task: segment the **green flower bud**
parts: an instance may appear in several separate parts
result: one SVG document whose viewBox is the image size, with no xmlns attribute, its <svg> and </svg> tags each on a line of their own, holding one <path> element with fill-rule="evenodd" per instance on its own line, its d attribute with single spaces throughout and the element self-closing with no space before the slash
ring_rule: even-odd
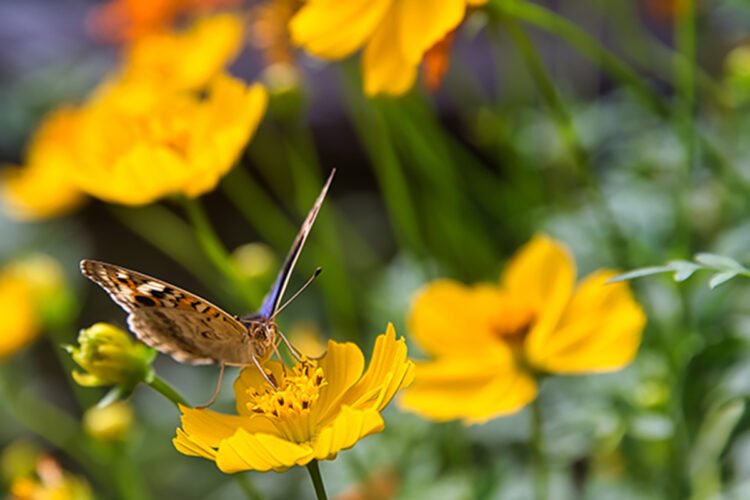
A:
<svg viewBox="0 0 750 500">
<path fill-rule="evenodd" d="M 70 353 L 73 359 L 87 373 L 75 372 L 71 373 L 74 379 L 80 386 L 93 387 L 111 385 L 120 385 L 127 389 L 131 389 L 140 382 L 152 376 L 151 364 L 156 354 L 154 350 L 141 343 L 134 341 L 129 334 L 122 330 L 106 323 L 97 323 L 87 329 L 81 330 L 78 339 L 78 346 L 67 346 L 66 350 Z"/>
</svg>

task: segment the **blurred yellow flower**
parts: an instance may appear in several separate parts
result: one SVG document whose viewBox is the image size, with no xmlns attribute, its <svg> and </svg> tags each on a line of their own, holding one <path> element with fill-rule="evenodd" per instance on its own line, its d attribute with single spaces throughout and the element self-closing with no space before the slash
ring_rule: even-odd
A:
<svg viewBox="0 0 750 500">
<path fill-rule="evenodd" d="M 148 204 L 168 195 L 179 194 L 195 197 L 213 189 L 234 164 L 257 127 L 265 111 L 268 99 L 265 89 L 257 84 L 249 86 L 227 75 L 219 75 L 212 80 L 204 96 L 191 92 L 177 92 L 163 95 L 147 104 L 141 102 L 133 111 L 126 109 L 131 87 L 114 85 L 107 93 L 107 97 L 93 101 L 88 107 L 80 123 L 77 157 L 79 164 L 71 173 L 79 187 L 90 195 L 106 201 L 130 205 Z M 122 100 L 116 96 L 123 89 Z"/>
<path fill-rule="evenodd" d="M 13 481 L 10 487 L 10 497 L 14 500 L 89 500 L 94 498 L 93 494 L 89 485 L 84 479 L 70 474 L 65 471 L 51 458 L 43 456 L 37 460 L 36 474 L 17 477 Z"/>
<path fill-rule="evenodd" d="M 485 4 L 487 0 L 350 0 L 346 1 L 326 0 L 308 0 L 289 24 L 293 42 L 315 55 L 324 59 L 334 60 L 344 58 L 364 46 L 363 65 L 365 93 L 369 95 L 384 94 L 398 95 L 408 91 L 415 81 L 418 67 L 427 51 L 458 26 L 465 16 L 468 6 Z"/>
<path fill-rule="evenodd" d="M 71 375 L 80 386 L 91 387 L 114 385 L 120 385 L 127 389 L 131 389 L 137 384 L 152 375 L 151 364 L 157 352 L 142 343 L 133 340 L 129 334 L 122 330 L 106 323 L 97 323 L 86 329 L 80 330 L 77 346 L 65 346 L 74 361 L 87 372 L 83 373 L 75 371 Z"/>
<path fill-rule="evenodd" d="M 70 146 L 77 131 L 77 121 L 78 111 L 66 105 L 47 115 L 35 133 L 27 148 L 24 166 L 5 168 L 0 183 L 0 194 L 5 210 L 12 218 L 26 221 L 50 218 L 68 213 L 78 207 L 85 198 L 70 178 L 69 172 L 76 167 Z"/>
<path fill-rule="evenodd" d="M 32 342 L 39 334 L 44 320 L 52 321 L 59 317 L 60 309 L 70 305 L 66 300 L 69 296 L 62 271 L 57 261 L 47 255 L 35 254 L 9 263 L 0 270 L 0 308 L 3 312 L 0 316 L 0 360 L 12 355 Z"/>
<path fill-rule="evenodd" d="M 628 365 L 635 358 L 646 319 L 644 313 L 632 296 L 627 283 L 605 283 L 617 273 L 610 270 L 599 270 L 575 285 L 575 263 L 562 244 L 544 236 L 536 236 L 510 261 L 499 285 L 479 285 L 469 287 L 446 279 L 429 284 L 418 296 L 410 313 L 409 326 L 414 338 L 433 359 L 427 362 L 417 363 L 415 382 L 402 398 L 402 406 L 433 420 L 463 419 L 467 423 L 483 422 L 494 417 L 519 411 L 537 396 L 536 375 L 541 373 L 576 374 L 614 371 Z"/>
<path fill-rule="evenodd" d="M 355 344 L 329 341 L 327 354 L 318 361 L 305 360 L 290 370 L 275 360 L 266 363 L 266 371 L 279 388 L 272 389 L 255 367 L 244 368 L 235 384 L 237 415 L 225 415 L 210 410 L 182 408 L 182 428 L 178 428 L 173 442 L 178 451 L 187 455 L 202 457 L 214 461 L 221 471 L 228 473 L 246 470 L 283 471 L 295 465 L 304 465 L 315 459 L 332 459 L 340 451 L 351 447 L 364 437 L 382 430 L 385 426 L 380 413 L 400 389 L 408 385 L 413 377 L 413 365 L 407 358 L 407 348 L 403 339 L 396 339 L 395 329 L 389 324 L 386 333 L 377 337 L 370 365 L 364 373 L 364 356 Z"/>
<path fill-rule="evenodd" d="M 131 85 L 141 83 L 160 94 L 166 91 L 200 89 L 209 83 L 213 77 L 221 73 L 226 66 L 233 61 L 243 46 L 245 21 L 238 16 L 230 14 L 220 14 L 196 20 L 189 28 L 179 32 L 164 32 L 141 38 L 129 46 L 125 54 L 122 72 L 117 76 L 117 80 Z"/>
</svg>

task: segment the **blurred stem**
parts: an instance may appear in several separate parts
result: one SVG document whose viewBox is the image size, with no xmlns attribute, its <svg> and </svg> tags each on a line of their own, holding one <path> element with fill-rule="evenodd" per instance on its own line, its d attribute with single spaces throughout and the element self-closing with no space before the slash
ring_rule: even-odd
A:
<svg viewBox="0 0 750 500">
<path fill-rule="evenodd" d="M 538 51 L 526 33 L 513 18 L 503 17 L 508 33 L 515 43 L 534 78 L 546 103 L 552 109 L 556 125 L 572 156 L 574 165 L 580 178 L 589 190 L 595 202 L 608 220 L 608 235 L 610 242 L 610 248 L 619 264 L 630 268 L 628 248 L 629 244 L 618 223 L 594 174 L 590 158 L 577 133 L 573 121 L 560 96 L 550 76 Z"/>
<path fill-rule="evenodd" d="M 182 396 L 164 380 L 154 373 L 153 376 L 147 377 L 146 384 L 150 387 L 168 399 L 179 409 L 179 404 L 190 408 L 190 406 L 186 399 Z"/>
<path fill-rule="evenodd" d="M 327 496 L 320 472 L 318 460 L 314 459 L 308 463 L 307 468 L 313 483 L 317 500 L 327 500 Z"/>
<path fill-rule="evenodd" d="M 546 454 L 543 424 L 543 418 L 540 399 L 537 397 L 531 406 L 531 418 L 532 442 L 534 462 L 534 482 L 535 496 L 536 500 L 547 500 L 549 489 L 549 469 Z"/>
<path fill-rule="evenodd" d="M 254 307 L 262 299 L 262 292 L 252 289 L 247 281 L 240 275 L 232 261 L 230 255 L 213 228 L 199 200 L 185 197 L 182 201 L 186 214 L 192 225 L 197 239 L 205 254 L 214 265 L 225 277 L 235 291 L 249 307 Z"/>
<path fill-rule="evenodd" d="M 115 480 L 117 484 L 120 497 L 125 500 L 149 500 L 151 496 L 142 478 L 143 476 L 136 464 L 128 452 L 128 447 L 129 443 L 117 443 L 111 451 L 115 455 L 113 459 Z"/>
<path fill-rule="evenodd" d="M 696 102 L 695 97 L 696 30 L 695 21 L 695 0 L 685 0 L 685 4 L 676 21 L 675 41 L 678 51 L 679 57 L 675 57 L 674 63 L 676 92 L 679 98 L 674 114 L 675 126 L 683 141 L 685 153 L 685 166 L 679 179 L 678 192 L 678 207 L 675 233 L 681 242 L 680 251 L 686 254 L 690 252 L 690 207 L 689 200 L 693 174 L 698 156 L 698 143 L 696 139 L 696 130 L 694 122 Z M 683 57 L 690 64 L 678 64 Z"/>
<path fill-rule="evenodd" d="M 70 415 L 45 401 L 34 397 L 25 392 L 21 393 L 17 388 L 21 387 L 9 366 L 0 366 L 0 398 L 4 403 L 0 405 L 1 411 L 6 412 L 20 425 L 31 432 L 39 436 L 64 452 L 81 465 L 103 487 L 111 484 L 111 478 L 106 468 L 102 466 L 102 457 L 95 454 L 88 445 L 88 441 L 82 432 L 78 422 Z"/>
<path fill-rule="evenodd" d="M 382 191 L 384 201 L 395 236 L 402 248 L 407 248 L 421 256 L 426 254 L 416 210 L 402 166 L 399 161 L 393 144 L 389 139 L 384 118 L 360 93 L 360 83 L 347 74 L 344 79 L 344 95 L 355 128 L 369 158 Z"/>
<path fill-rule="evenodd" d="M 487 4 L 490 11 L 496 14 L 507 15 L 527 22 L 556 35 L 565 40 L 584 55 L 599 65 L 614 78 L 631 88 L 642 102 L 662 116 L 667 116 L 669 112 L 669 107 L 658 93 L 649 87 L 634 70 L 595 39 L 571 21 L 540 5 L 521 0 L 492 0 Z"/>
<path fill-rule="evenodd" d="M 163 206 L 156 204 L 134 208 L 127 208 L 114 205 L 106 205 L 112 215 L 128 228 L 200 280 L 203 284 L 216 293 L 222 292 L 216 285 L 215 275 L 208 268 L 207 263 L 198 253 L 193 251 L 196 245 L 195 238 L 189 226 L 181 219 Z"/>
<path fill-rule="evenodd" d="M 265 498 L 261 493 L 255 486 L 251 480 L 244 473 L 239 473 L 234 476 L 238 484 L 245 494 L 248 499 L 253 500 L 262 500 Z"/>
</svg>

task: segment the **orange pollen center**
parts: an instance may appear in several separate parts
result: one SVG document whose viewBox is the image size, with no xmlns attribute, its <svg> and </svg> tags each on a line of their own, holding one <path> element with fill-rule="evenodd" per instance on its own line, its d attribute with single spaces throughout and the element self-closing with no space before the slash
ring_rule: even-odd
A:
<svg viewBox="0 0 750 500">
<path fill-rule="evenodd" d="M 529 331 L 536 317 L 534 311 L 529 308 L 522 307 L 504 309 L 492 323 L 492 331 L 496 337 L 514 347 L 520 347 Z"/>
<path fill-rule="evenodd" d="M 327 384 L 322 368 L 318 367 L 316 363 L 306 360 L 296 364 L 290 373 L 285 373 L 277 383 L 278 389 L 273 389 L 266 385 L 259 391 L 257 387 L 248 389 L 249 401 L 246 405 L 250 411 L 272 417 L 285 419 L 295 415 L 308 413 L 319 396 L 320 389 Z"/>
</svg>

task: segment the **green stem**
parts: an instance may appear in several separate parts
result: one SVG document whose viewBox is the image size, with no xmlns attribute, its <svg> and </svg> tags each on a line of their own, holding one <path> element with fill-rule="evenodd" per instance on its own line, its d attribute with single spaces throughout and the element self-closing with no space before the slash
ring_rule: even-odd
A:
<svg viewBox="0 0 750 500">
<path fill-rule="evenodd" d="M 151 245 L 196 277 L 213 292 L 218 294 L 223 291 L 217 286 L 214 274 L 210 271 L 208 261 L 195 251 L 196 241 L 190 227 L 181 219 L 165 207 L 157 204 L 134 208 L 126 208 L 113 205 L 107 205 L 110 212 L 118 221 Z"/>
<path fill-rule="evenodd" d="M 190 408 L 190 406 L 186 399 L 182 396 L 173 388 L 169 384 L 154 373 L 152 376 L 148 377 L 146 381 L 147 385 L 165 397 L 173 403 L 179 408 L 179 404 Z"/>
<path fill-rule="evenodd" d="M 601 66 L 603 70 L 619 81 L 631 88 L 642 102 L 662 116 L 669 116 L 669 107 L 658 93 L 649 87 L 632 68 L 605 47 L 598 41 L 572 22 L 544 7 L 530 2 L 518 0 L 493 0 L 488 5 L 489 10 L 496 14 L 513 16 L 554 34 L 565 40 L 582 54 Z"/>
<path fill-rule="evenodd" d="M 319 468 L 319 464 L 317 460 L 313 459 L 306 467 L 309 473 L 315 489 L 316 497 L 319 500 L 327 500 L 327 496 L 320 472 Z"/>
<path fill-rule="evenodd" d="M 532 428 L 532 441 L 534 461 L 534 482 L 535 496 L 536 500 L 547 500 L 549 491 L 549 470 L 546 456 L 543 423 L 543 419 L 540 400 L 537 398 L 531 406 Z"/>
<path fill-rule="evenodd" d="M 259 303 L 262 297 L 262 291 L 251 288 L 249 283 L 240 275 L 234 265 L 228 252 L 213 228 L 201 204 L 197 199 L 183 198 L 183 206 L 195 232 L 196 237 L 205 254 L 223 275 L 247 305 L 253 307 Z"/>
<path fill-rule="evenodd" d="M 238 484 L 245 494 L 248 499 L 253 500 L 263 500 L 264 496 L 256 487 L 250 479 L 243 473 L 239 473 L 234 476 Z"/>
<path fill-rule="evenodd" d="M 580 179 L 585 184 L 599 208 L 609 221 L 607 229 L 611 250 L 620 265 L 630 267 L 628 250 L 628 241 L 618 223 L 594 174 L 593 166 L 589 155 L 583 146 L 574 125 L 573 121 L 550 76 L 538 51 L 526 33 L 513 18 L 504 17 L 507 32 L 516 44 L 544 99 L 548 106 L 552 110 L 556 125 L 573 158 L 573 163 Z"/>
</svg>

